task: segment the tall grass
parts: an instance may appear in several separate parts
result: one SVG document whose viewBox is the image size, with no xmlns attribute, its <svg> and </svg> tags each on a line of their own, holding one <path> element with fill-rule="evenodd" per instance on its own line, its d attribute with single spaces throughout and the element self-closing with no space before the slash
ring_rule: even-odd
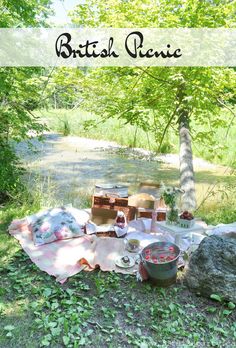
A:
<svg viewBox="0 0 236 348">
<path fill-rule="evenodd" d="M 135 147 L 142 148 L 154 151 L 158 150 L 159 144 L 151 132 L 146 132 L 135 126 L 123 123 L 124 121 L 117 119 L 109 119 L 104 122 L 101 118 L 81 109 L 70 110 L 62 109 L 50 110 L 38 110 L 38 114 L 51 130 L 66 135 L 70 134 L 89 138 L 106 140 L 110 141 L 114 141 L 121 145 L 129 147 Z M 230 165 L 235 162 L 236 154 L 236 124 L 233 124 L 228 133 L 225 128 L 219 128 L 212 137 L 215 146 L 208 147 L 201 141 L 193 141 L 193 152 L 195 156 L 200 157 L 212 162 L 225 165 Z M 161 153 L 178 153 L 178 137 L 174 130 L 170 129 L 164 142 L 161 149 Z M 192 123 L 192 127 L 197 133 L 206 130 L 210 127 L 207 122 L 201 126 Z"/>
<path fill-rule="evenodd" d="M 200 217 L 209 224 L 215 225 L 221 223 L 229 223 L 236 222 L 236 187 L 228 184 L 223 184 L 220 188 L 216 188 L 211 192 L 210 199 L 206 199 L 202 205 L 199 208 L 196 213 Z"/>
<path fill-rule="evenodd" d="M 150 132 L 146 132 L 135 126 L 123 123 L 124 121 L 116 119 L 109 119 L 104 122 L 100 118 L 80 109 L 72 110 L 58 109 L 60 110 L 48 110 L 50 111 L 42 110 L 38 111 L 38 115 L 41 117 L 42 121 L 46 123 L 50 130 L 64 134 L 65 124 L 69 124 L 70 134 L 100 140 L 114 141 L 123 146 L 142 148 L 154 151 L 157 151 L 158 145 L 152 133 Z M 174 151 L 174 147 L 169 144 L 175 140 L 170 139 L 163 144 L 163 152 L 170 152 L 170 150 Z"/>
</svg>

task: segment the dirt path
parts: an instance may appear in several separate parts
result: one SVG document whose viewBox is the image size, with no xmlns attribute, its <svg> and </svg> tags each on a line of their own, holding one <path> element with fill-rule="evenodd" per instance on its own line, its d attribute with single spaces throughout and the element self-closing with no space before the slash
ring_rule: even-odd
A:
<svg viewBox="0 0 236 348">
<path fill-rule="evenodd" d="M 91 194 L 95 184 L 102 183 L 122 183 L 130 186 L 130 192 L 136 192 L 140 183 L 148 181 L 157 182 L 163 181 L 169 184 L 177 184 L 179 175 L 178 166 L 178 155 L 171 154 L 154 157 L 146 150 L 134 150 L 123 148 L 114 143 L 106 141 L 100 141 L 72 136 L 64 137 L 58 134 L 46 134 L 44 137 L 44 142 L 39 142 L 36 138 L 31 141 L 32 149 L 27 147 L 27 143 L 23 142 L 17 145 L 17 151 L 31 174 L 31 182 L 35 185 L 36 177 L 42 182 L 46 182 L 50 181 L 50 186 L 53 187 L 52 191 L 55 196 L 65 203 L 71 202 L 76 203 L 78 196 L 81 192 Z M 223 173 L 224 168 L 209 163 L 200 159 L 194 159 L 194 165 L 196 172 L 198 197 L 202 196 L 210 184 Z"/>
</svg>

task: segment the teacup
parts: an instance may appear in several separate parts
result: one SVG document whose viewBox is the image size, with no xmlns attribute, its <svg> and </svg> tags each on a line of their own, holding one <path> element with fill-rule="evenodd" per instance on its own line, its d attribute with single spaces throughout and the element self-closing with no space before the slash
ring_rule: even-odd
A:
<svg viewBox="0 0 236 348">
<path fill-rule="evenodd" d="M 139 249 L 140 245 L 140 241 L 137 239 L 125 239 L 126 249 L 131 252 L 137 252 Z"/>
</svg>

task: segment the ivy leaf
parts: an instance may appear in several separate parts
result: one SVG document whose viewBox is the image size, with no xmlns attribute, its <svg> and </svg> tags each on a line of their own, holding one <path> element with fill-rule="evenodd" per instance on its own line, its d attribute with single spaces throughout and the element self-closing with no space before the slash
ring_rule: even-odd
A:
<svg viewBox="0 0 236 348">
<path fill-rule="evenodd" d="M 45 288 L 43 292 L 43 294 L 45 297 L 49 297 L 52 293 L 52 290 L 49 288 Z"/>
<path fill-rule="evenodd" d="M 63 342 L 66 347 L 69 343 L 70 339 L 68 336 L 67 336 L 63 336 Z"/>
<path fill-rule="evenodd" d="M 42 346 L 44 346 L 48 347 L 50 345 L 50 341 L 46 338 L 44 338 L 41 343 Z"/>
<path fill-rule="evenodd" d="M 233 302 L 229 302 L 227 306 L 228 306 L 228 308 L 232 310 L 233 308 L 234 310 L 236 306 L 235 305 Z"/>
<path fill-rule="evenodd" d="M 219 295 L 215 294 L 211 294 L 210 297 L 211 299 L 219 302 L 222 302 L 222 299 Z"/>
<path fill-rule="evenodd" d="M 140 346 L 138 347 L 143 348 L 148 348 L 148 344 L 145 342 L 141 342 Z"/>
<path fill-rule="evenodd" d="M 11 331 L 15 329 L 15 326 L 11 325 L 8 325 L 4 327 L 4 330 L 7 331 Z"/>
</svg>

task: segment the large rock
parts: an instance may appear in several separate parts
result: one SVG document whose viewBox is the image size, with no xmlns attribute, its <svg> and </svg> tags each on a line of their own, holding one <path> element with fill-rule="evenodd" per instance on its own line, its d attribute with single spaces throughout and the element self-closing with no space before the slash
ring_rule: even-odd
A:
<svg viewBox="0 0 236 348">
<path fill-rule="evenodd" d="M 226 300 L 232 301 L 236 303 L 236 234 L 233 233 L 225 236 L 211 236 L 204 239 L 201 243 L 196 251 L 191 256 L 185 277 L 186 282 L 188 286 L 192 291 L 197 292 L 205 296 L 209 296 L 212 294 L 218 294 Z"/>
</svg>

